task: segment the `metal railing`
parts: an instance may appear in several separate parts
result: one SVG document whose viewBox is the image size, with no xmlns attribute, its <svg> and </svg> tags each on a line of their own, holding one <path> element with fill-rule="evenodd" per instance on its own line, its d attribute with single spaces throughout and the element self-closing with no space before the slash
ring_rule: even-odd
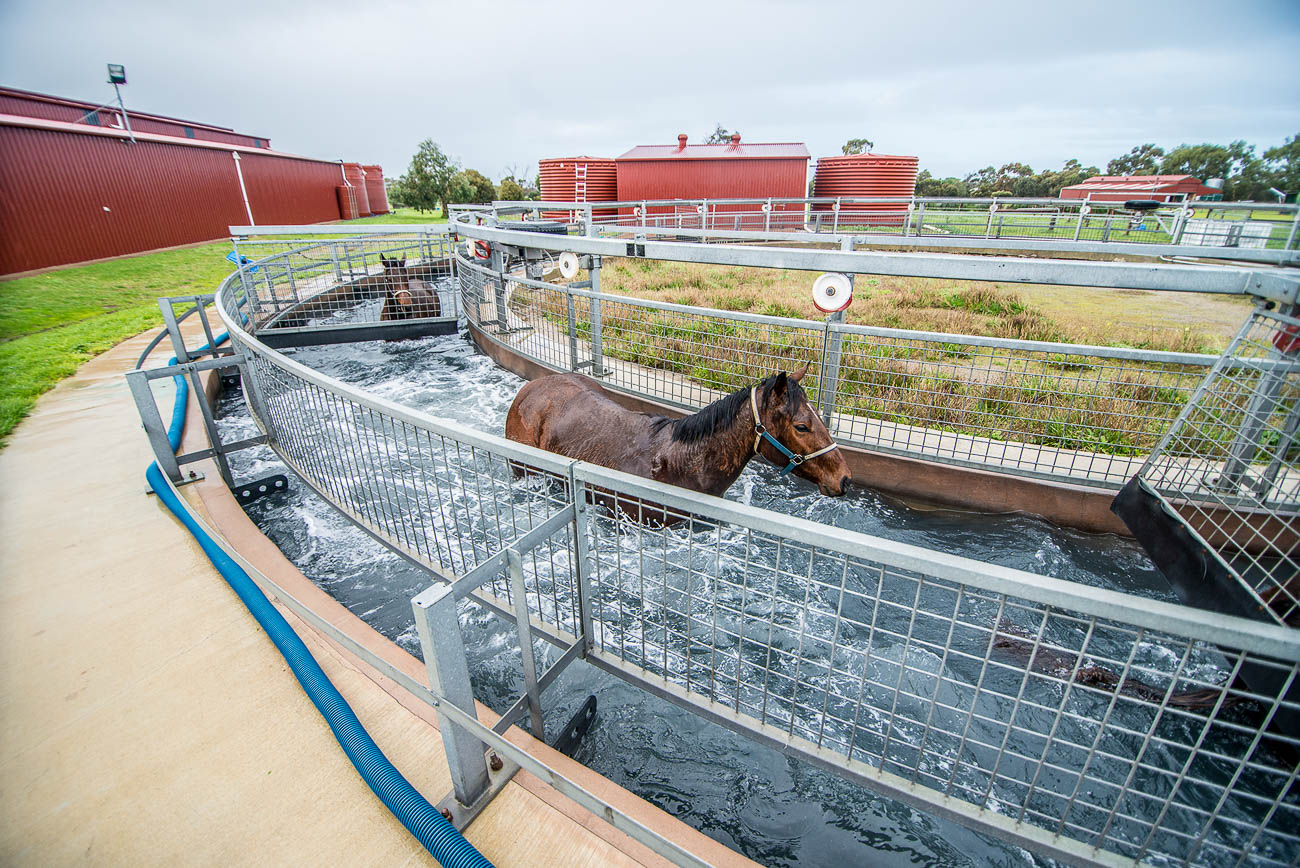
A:
<svg viewBox="0 0 1300 868">
<path fill-rule="evenodd" d="M 300 236 L 288 239 L 273 236 L 233 237 L 237 273 L 246 299 L 244 308 L 253 334 L 270 328 L 286 332 L 301 328 L 354 327 L 378 324 L 382 319 L 386 295 L 398 289 L 406 289 L 410 281 L 431 286 L 452 276 L 451 243 L 445 232 L 430 232 L 426 226 L 401 232 L 342 238 Z M 456 317 L 454 293 L 445 293 L 437 306 L 422 305 L 423 318 Z M 243 261 L 256 256 L 256 263 Z"/>
<path fill-rule="evenodd" d="M 1210 202 L 1168 202 L 1153 211 L 1137 212 L 1125 208 L 1123 203 L 1072 199 L 899 197 L 805 198 L 650 200 L 606 202 L 495 202 L 490 210 L 457 206 L 463 213 L 484 216 L 558 219 L 593 232 L 628 231 L 718 239 L 791 235 L 854 236 L 862 243 L 899 243 L 918 246 L 997 246 L 1007 244 L 1058 250 L 1167 253 L 1294 263 L 1300 242 L 1300 207 L 1286 204 Z"/>
<path fill-rule="evenodd" d="M 1294 793 L 1300 742 L 1276 723 L 1300 711 L 1290 692 L 1300 665 L 1300 636 L 1293 630 L 1072 584 L 821 525 L 685 491 L 540 451 L 405 408 L 336 381 L 273 351 L 240 326 L 236 275 L 218 290 L 218 307 L 245 367 L 248 404 L 271 446 L 310 485 L 366 531 L 442 580 L 416 600 L 416 620 L 445 730 L 458 797 L 472 801 L 485 785 L 454 604 L 470 592 L 517 623 L 527 690 L 504 720 L 541 716 L 541 694 L 555 673 L 530 667 L 533 634 L 589 661 L 724 725 L 902 801 L 1073 863 L 1167 857 L 1197 863 L 1291 863 L 1300 851 L 1300 802 Z M 504 281 L 467 290 L 467 304 L 499 306 L 504 330 L 516 328 Z M 663 510 L 680 519 L 673 528 L 634 524 L 607 505 Z M 1246 667 L 1272 671 L 1276 690 L 1255 692 L 1236 676 Z M 567 301 L 608 304 L 598 293 L 574 290 L 553 315 L 568 318 Z"/>
<path fill-rule="evenodd" d="M 502 273 L 462 253 L 456 259 L 465 317 L 490 338 L 555 371 L 592 371 L 609 387 L 691 411 L 773 372 L 811 365 L 806 384 L 837 440 L 877 451 L 1031 477 L 1118 489 L 1129 479 L 1181 411 L 1217 356 L 924 332 L 846 324 L 833 317 L 821 322 L 695 307 L 602 293 L 586 286 L 599 281 L 599 265 L 588 270 L 593 278 L 571 286 L 528 279 L 518 272 Z"/>
</svg>

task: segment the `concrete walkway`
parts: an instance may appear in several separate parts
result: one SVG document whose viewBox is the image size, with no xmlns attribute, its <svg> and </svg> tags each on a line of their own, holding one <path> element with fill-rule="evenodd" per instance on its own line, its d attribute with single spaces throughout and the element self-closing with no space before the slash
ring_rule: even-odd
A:
<svg viewBox="0 0 1300 868">
<path fill-rule="evenodd" d="M 432 864 L 432 860 L 364 785 L 275 649 L 183 528 L 145 491 L 143 472 L 151 457 L 123 376 L 147 341 L 140 336 L 95 359 L 43 398 L 0 456 L 0 864 Z M 663 860 L 523 772 L 469 830 L 468 838 L 498 865 L 661 865 Z M 289 619 L 389 757 L 431 802 L 450 790 L 444 755 L 432 712 L 293 617 Z M 713 863 L 749 864 L 734 853 L 516 730 L 510 737 L 559 767 L 563 773 Z M 259 569 L 311 585 L 251 526 L 211 471 L 206 482 L 183 489 L 217 524 L 235 528 L 259 554 Z M 371 631 L 365 641 L 417 674 L 423 666 Z M 364 632 L 344 609 L 334 604 L 329 617 Z M 170 406 L 170 385 L 158 387 L 160 405 Z"/>
</svg>

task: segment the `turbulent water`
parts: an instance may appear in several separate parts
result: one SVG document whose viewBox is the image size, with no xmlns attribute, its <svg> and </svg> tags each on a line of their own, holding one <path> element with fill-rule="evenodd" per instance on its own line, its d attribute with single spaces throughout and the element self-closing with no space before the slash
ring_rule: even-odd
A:
<svg viewBox="0 0 1300 868">
<path fill-rule="evenodd" d="M 577 754 L 577 759 L 738 851 L 766 865 L 841 866 L 849 864 L 1032 864 L 1042 859 L 926 815 L 725 730 L 578 661 L 543 695 L 549 736 L 564 724 L 590 693 L 598 697 L 599 715 Z M 946 510 L 921 510 L 857 487 L 846 498 L 822 498 L 814 486 L 754 461 L 726 496 L 731 499 L 832 525 L 1084 584 L 1173 600 L 1167 584 L 1135 543 L 1116 537 L 1075 533 L 1023 515 L 985 515 Z M 370 624 L 413 654 L 419 651 L 409 600 L 429 583 L 427 576 L 378 544 L 300 484 L 290 492 L 253 503 L 247 512 L 302 571 Z M 291 351 L 297 361 L 369 392 L 500 435 L 507 409 L 522 380 L 496 367 L 458 335 L 394 343 L 377 342 Z M 514 628 L 481 609 L 472 609 L 463 620 L 476 694 L 490 706 L 503 711 L 523 690 Z M 268 448 L 238 452 L 231 461 L 237 481 L 284 470 Z M 254 433 L 240 398 L 223 400 L 221 425 L 227 442 Z"/>
</svg>

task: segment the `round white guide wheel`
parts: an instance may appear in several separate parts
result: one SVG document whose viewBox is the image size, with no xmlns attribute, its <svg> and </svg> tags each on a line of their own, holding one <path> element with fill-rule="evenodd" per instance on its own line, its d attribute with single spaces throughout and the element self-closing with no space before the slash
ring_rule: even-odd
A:
<svg viewBox="0 0 1300 868">
<path fill-rule="evenodd" d="M 574 278 L 577 274 L 579 270 L 579 261 L 577 256 L 571 252 L 563 252 L 559 258 L 559 270 L 562 277 L 567 280 Z"/>
<path fill-rule="evenodd" d="M 848 307 L 852 299 L 852 282 L 847 275 L 840 273 L 826 273 L 818 277 L 813 286 L 812 293 L 814 305 L 822 312 L 830 313 L 841 311 Z"/>
</svg>

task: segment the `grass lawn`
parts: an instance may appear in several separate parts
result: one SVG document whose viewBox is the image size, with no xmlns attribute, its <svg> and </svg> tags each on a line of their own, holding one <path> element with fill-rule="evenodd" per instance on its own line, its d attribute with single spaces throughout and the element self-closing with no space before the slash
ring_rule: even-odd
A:
<svg viewBox="0 0 1300 868">
<path fill-rule="evenodd" d="M 81 266 L 71 266 L 43 274 L 0 282 L 0 444 L 34 404 L 37 398 L 91 357 L 148 328 L 162 326 L 157 297 L 211 293 L 233 267 L 225 257 L 231 248 L 227 240 L 190 248 L 150 253 Z M 410 224 L 446 222 L 432 213 L 401 209 L 390 214 L 354 221 L 367 224 L 382 223 Z"/>
</svg>

